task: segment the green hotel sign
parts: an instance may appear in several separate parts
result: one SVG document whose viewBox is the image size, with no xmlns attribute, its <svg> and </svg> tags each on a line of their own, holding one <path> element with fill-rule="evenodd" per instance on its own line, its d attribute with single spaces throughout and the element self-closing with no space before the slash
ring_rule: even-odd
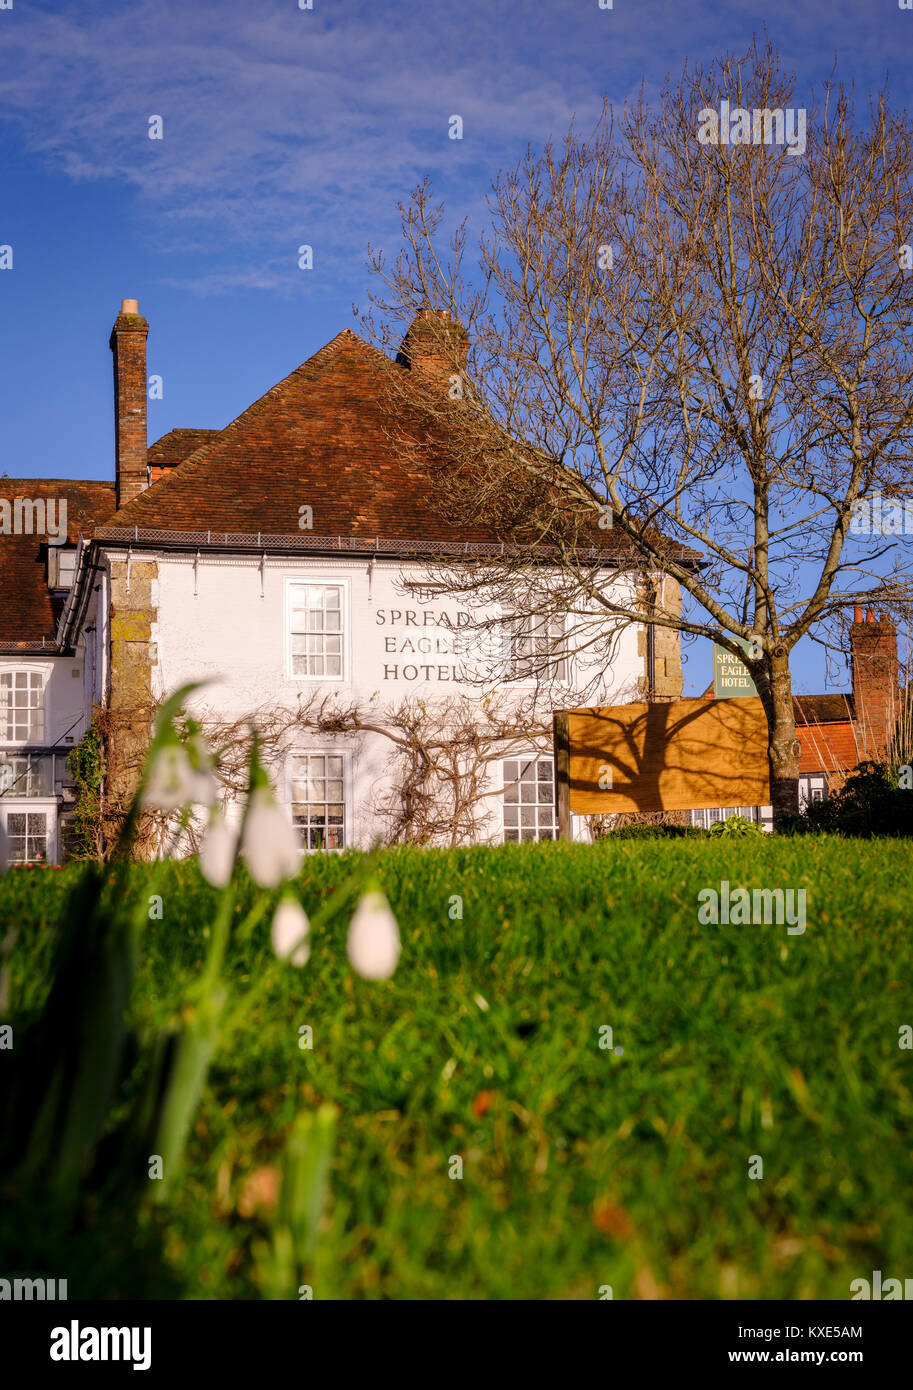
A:
<svg viewBox="0 0 913 1390">
<path fill-rule="evenodd" d="M 757 695 L 756 686 L 745 664 L 720 645 L 714 643 L 713 654 L 713 681 L 714 695 L 716 699 L 740 697 L 752 697 Z M 747 651 L 749 647 L 748 641 L 736 637 L 732 639 Z"/>
</svg>

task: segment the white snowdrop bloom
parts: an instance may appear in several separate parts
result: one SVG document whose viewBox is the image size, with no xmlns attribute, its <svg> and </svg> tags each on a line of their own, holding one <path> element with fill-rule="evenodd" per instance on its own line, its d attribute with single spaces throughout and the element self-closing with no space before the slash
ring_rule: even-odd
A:
<svg viewBox="0 0 913 1390">
<path fill-rule="evenodd" d="M 349 928 L 347 944 L 347 952 L 351 965 L 364 978 L 378 980 L 389 978 L 395 970 L 400 952 L 400 941 L 397 923 L 385 895 L 380 891 L 374 890 L 366 893 L 361 897 Z"/>
<path fill-rule="evenodd" d="M 236 837 L 234 832 L 221 812 L 214 812 L 211 816 L 206 829 L 199 853 L 199 866 L 202 873 L 209 883 L 218 888 L 225 887 L 230 880 L 234 861 Z"/>
<path fill-rule="evenodd" d="M 219 789 L 219 785 L 215 776 L 211 771 L 197 771 L 191 770 L 191 801 L 207 808 L 213 807 Z"/>
<path fill-rule="evenodd" d="M 9 856 L 9 846 L 8 837 L 4 826 L 0 823 L 0 874 L 4 873 L 8 868 Z"/>
<path fill-rule="evenodd" d="M 281 959 L 288 959 L 293 966 L 300 967 L 306 965 L 310 952 L 310 947 L 307 937 L 310 927 L 308 918 L 298 901 L 294 897 L 286 896 L 281 899 L 272 920 L 271 931 L 271 939 L 274 952 Z"/>
<path fill-rule="evenodd" d="M 143 808 L 167 811 L 178 810 L 195 800 L 198 774 L 194 772 L 186 751 L 182 746 L 174 744 L 160 749 L 153 762 L 142 797 Z"/>
<path fill-rule="evenodd" d="M 192 801 L 208 808 L 214 805 L 219 789 L 219 785 L 215 774 L 212 754 L 204 738 L 197 733 L 188 743 L 188 753 L 191 754 Z"/>
<path fill-rule="evenodd" d="M 242 843 L 242 853 L 252 877 L 261 887 L 272 888 L 297 873 L 301 863 L 301 850 L 295 830 L 267 787 L 258 787 L 251 795 Z"/>
</svg>

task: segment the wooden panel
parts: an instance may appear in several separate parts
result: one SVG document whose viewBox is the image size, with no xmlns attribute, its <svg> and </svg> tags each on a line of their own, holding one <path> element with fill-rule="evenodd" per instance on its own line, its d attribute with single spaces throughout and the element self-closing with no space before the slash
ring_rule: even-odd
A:
<svg viewBox="0 0 913 1390">
<path fill-rule="evenodd" d="M 755 697 L 720 700 L 688 699 L 648 704 L 633 704 L 568 712 L 570 810 L 589 815 L 721 807 L 765 805 L 769 803 L 768 728 L 761 701 Z"/>
</svg>

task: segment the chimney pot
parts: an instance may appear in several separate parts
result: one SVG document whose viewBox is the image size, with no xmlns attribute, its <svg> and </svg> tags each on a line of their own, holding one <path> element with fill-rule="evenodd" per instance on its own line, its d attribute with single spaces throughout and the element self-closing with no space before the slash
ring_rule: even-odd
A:
<svg viewBox="0 0 913 1390">
<path fill-rule="evenodd" d="M 463 325 L 452 318 L 450 311 L 426 305 L 419 310 L 404 338 L 396 361 L 445 389 L 454 370 L 465 370 L 468 354 L 468 335 Z"/>
<path fill-rule="evenodd" d="M 854 608 L 854 612 L 853 621 L 860 624 L 863 620 L 863 607 L 857 604 Z"/>
<path fill-rule="evenodd" d="M 136 299 L 123 299 L 121 306 L 121 313 L 135 315 L 139 313 L 138 302 Z"/>
<path fill-rule="evenodd" d="M 873 623 L 876 621 L 875 618 L 874 611 L 868 608 L 866 611 L 866 619 L 865 619 L 867 623 Z"/>
</svg>

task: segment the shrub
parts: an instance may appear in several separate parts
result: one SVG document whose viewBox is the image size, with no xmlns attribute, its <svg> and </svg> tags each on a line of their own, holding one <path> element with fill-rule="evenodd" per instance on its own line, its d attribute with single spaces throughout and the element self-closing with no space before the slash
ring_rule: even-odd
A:
<svg viewBox="0 0 913 1390">
<path fill-rule="evenodd" d="M 763 836 L 767 834 L 759 824 L 740 815 L 733 815 L 717 822 L 712 825 L 708 833 L 715 837 L 749 837 Z"/>
<path fill-rule="evenodd" d="M 631 824 L 621 826 L 610 832 L 607 838 L 614 840 L 623 839 L 631 839 L 644 840 L 670 838 L 703 838 L 706 833 L 701 827 L 672 824 Z"/>
<path fill-rule="evenodd" d="M 809 804 L 804 813 L 793 820 L 787 828 L 793 833 L 825 833 L 864 838 L 885 836 L 906 837 L 913 835 L 913 792 L 896 785 L 888 765 L 864 761 L 857 766 L 840 789 L 824 801 Z"/>
</svg>

